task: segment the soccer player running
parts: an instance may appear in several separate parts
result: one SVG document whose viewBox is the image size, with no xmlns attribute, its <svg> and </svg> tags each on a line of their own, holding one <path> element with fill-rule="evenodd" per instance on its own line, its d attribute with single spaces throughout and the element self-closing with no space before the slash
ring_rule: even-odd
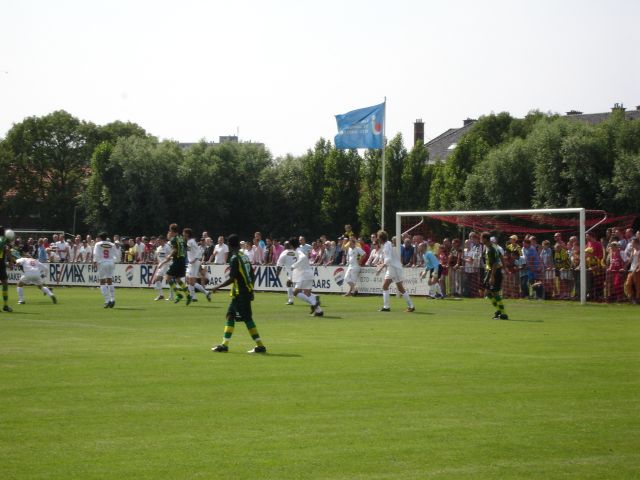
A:
<svg viewBox="0 0 640 480">
<path fill-rule="evenodd" d="M 117 254 L 115 246 L 112 242 L 107 241 L 107 234 L 103 232 L 97 235 L 98 240 L 95 244 L 93 252 L 93 258 L 94 266 L 97 266 L 97 270 L 101 292 L 105 301 L 104 308 L 113 308 L 115 305 L 115 288 L 113 284 L 113 279 Z"/>
<path fill-rule="evenodd" d="M 349 245 L 347 253 L 347 270 L 345 276 L 345 282 L 349 285 L 349 289 L 343 296 L 356 296 L 358 292 L 356 285 L 360 272 L 361 267 L 360 263 L 365 255 L 365 251 L 359 246 L 354 235 L 349 238 Z"/>
<path fill-rule="evenodd" d="M 12 262 L 12 258 L 10 254 L 9 242 L 5 236 L 5 231 L 4 227 L 0 226 L 0 281 L 2 285 L 3 311 L 8 312 L 13 312 L 12 308 L 8 304 L 8 284 L 7 261 Z"/>
<path fill-rule="evenodd" d="M 230 340 L 233 334 L 236 321 L 244 321 L 247 328 L 256 345 L 253 349 L 249 350 L 248 353 L 266 353 L 266 349 L 260 337 L 252 317 L 251 303 L 254 298 L 253 288 L 255 276 L 248 258 L 240 249 L 239 237 L 235 234 L 228 236 L 228 245 L 230 253 L 230 265 L 229 278 L 224 282 L 212 288 L 212 293 L 225 286 L 232 285 L 230 295 L 232 299 L 226 315 L 226 323 L 222 343 L 212 348 L 213 352 L 228 353 Z"/>
<path fill-rule="evenodd" d="M 192 228 L 185 228 L 183 231 L 183 236 L 187 244 L 187 256 L 188 264 L 186 270 L 186 277 L 189 294 L 192 301 L 197 301 L 196 294 L 196 290 L 204 294 L 209 302 L 211 301 L 211 294 L 199 283 L 197 281 L 200 277 L 200 269 L 202 262 L 203 249 L 193 237 Z"/>
<path fill-rule="evenodd" d="M 158 239 L 159 243 L 155 251 L 155 258 L 157 259 L 158 263 L 154 277 L 155 280 L 154 287 L 158 295 L 154 300 L 156 301 L 163 300 L 164 298 L 162 283 L 169 266 L 168 262 L 165 262 L 166 258 L 171 252 L 171 246 L 167 243 L 166 238 L 161 237 Z M 173 301 L 174 299 L 174 293 L 172 289 L 170 289 L 170 295 L 168 300 Z"/>
<path fill-rule="evenodd" d="M 55 305 L 57 302 L 57 298 L 46 285 L 44 285 L 43 277 L 46 271 L 47 267 L 34 258 L 26 257 L 22 257 L 16 260 L 16 264 L 23 270 L 23 274 L 20 278 L 17 285 L 18 304 L 24 304 L 24 286 L 29 284 L 34 285 L 39 289 L 44 292 L 45 295 L 49 296 Z"/>
<path fill-rule="evenodd" d="M 167 235 L 172 251 L 168 254 L 163 263 L 159 264 L 159 268 L 165 264 L 171 262 L 166 274 L 165 281 L 170 287 L 172 294 L 176 292 L 175 303 L 179 303 L 186 294 L 186 305 L 191 304 L 191 297 L 185 284 L 182 279 L 186 274 L 186 252 L 187 246 L 185 240 L 179 233 L 178 226 L 175 222 L 169 225 L 169 231 Z"/>
<path fill-rule="evenodd" d="M 388 240 L 388 235 L 386 231 L 380 230 L 376 235 L 382 246 L 382 254 L 383 260 L 376 270 L 376 276 L 386 267 L 386 271 L 383 284 L 383 307 L 378 311 L 385 312 L 390 312 L 390 296 L 389 287 L 393 281 L 396 285 L 396 287 L 407 303 L 407 307 L 405 311 L 409 313 L 415 311 L 415 307 L 408 293 L 404 288 L 403 283 L 403 279 L 402 264 L 391 241 Z"/>
<path fill-rule="evenodd" d="M 309 261 L 308 257 L 298 239 L 294 237 L 290 237 L 289 242 L 295 251 L 296 257 L 296 261 L 291 265 L 292 271 L 292 278 L 294 285 L 293 295 L 310 305 L 311 311 L 311 315 L 316 316 L 323 316 L 324 312 L 320 306 L 320 298 L 311 292 L 313 284 L 313 279 L 314 273 Z M 299 238 L 304 240 L 304 236 Z"/>
<path fill-rule="evenodd" d="M 279 277 L 282 270 L 284 268 L 287 279 L 286 284 L 288 299 L 286 305 L 294 305 L 294 291 L 292 277 L 292 266 L 297 260 L 297 256 L 292 245 L 289 241 L 285 241 L 284 245 L 284 249 L 279 256 L 277 260 L 277 271 L 276 275 Z"/>
<path fill-rule="evenodd" d="M 492 319 L 500 319 L 507 320 L 509 316 L 505 313 L 505 309 L 501 294 L 502 274 L 502 262 L 500 254 L 496 247 L 491 243 L 491 237 L 489 232 L 483 232 L 481 235 L 481 241 L 485 247 L 485 265 L 486 271 L 484 279 L 485 294 L 491 301 L 493 305 L 497 309 Z"/>
</svg>

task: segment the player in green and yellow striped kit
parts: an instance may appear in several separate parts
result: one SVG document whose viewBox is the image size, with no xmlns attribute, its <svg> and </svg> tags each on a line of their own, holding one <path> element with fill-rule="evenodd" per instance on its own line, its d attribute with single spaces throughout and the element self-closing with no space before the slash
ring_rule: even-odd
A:
<svg viewBox="0 0 640 480">
<path fill-rule="evenodd" d="M 9 244 L 5 236 L 4 237 L 5 231 L 4 227 L 0 226 L 0 281 L 2 285 L 3 312 L 12 312 L 11 308 L 8 304 L 8 285 L 7 264 L 6 262 L 11 260 Z"/>
<path fill-rule="evenodd" d="M 184 238 L 179 234 L 178 225 L 173 222 L 169 227 L 169 231 L 167 235 L 170 245 L 172 249 L 170 254 L 166 258 L 158 267 L 159 268 L 166 263 L 170 261 L 172 262 L 166 274 L 165 279 L 166 282 L 174 293 L 177 293 L 175 303 L 180 302 L 183 297 L 182 293 L 186 294 L 186 305 L 191 304 L 191 296 L 189 295 L 188 288 L 182 279 L 186 274 L 186 255 L 187 247 Z"/>
<path fill-rule="evenodd" d="M 251 303 L 253 299 L 254 272 L 247 256 L 239 250 L 239 239 L 237 235 L 233 234 L 228 237 L 228 244 L 230 252 L 230 264 L 229 279 L 213 288 L 212 293 L 228 285 L 232 285 L 230 295 L 232 299 L 227 312 L 223 340 L 221 344 L 211 348 L 215 352 L 228 352 L 228 346 L 233 333 L 236 321 L 244 321 L 249 332 L 257 346 L 247 353 L 266 353 L 266 349 L 262 342 L 252 317 Z"/>
<path fill-rule="evenodd" d="M 492 319 L 508 319 L 505 309 L 501 294 L 502 274 L 502 260 L 500 254 L 497 249 L 490 240 L 491 236 L 489 232 L 483 232 L 480 239 L 485 247 L 485 261 L 486 271 L 484 281 L 485 294 L 491 301 L 493 305 L 497 309 Z"/>
</svg>

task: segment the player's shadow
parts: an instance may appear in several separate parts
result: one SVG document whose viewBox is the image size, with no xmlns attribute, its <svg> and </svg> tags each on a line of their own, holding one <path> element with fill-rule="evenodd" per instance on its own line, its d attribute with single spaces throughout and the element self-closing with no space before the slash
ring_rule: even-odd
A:
<svg viewBox="0 0 640 480">
<path fill-rule="evenodd" d="M 275 357 L 294 358 L 302 358 L 303 356 L 299 354 L 278 353 L 273 353 L 267 352 L 265 356 L 268 357 Z"/>
<path fill-rule="evenodd" d="M 342 316 L 334 315 L 327 315 L 325 314 L 321 317 L 312 317 L 309 319 L 313 320 L 317 318 L 322 319 L 322 318 L 329 319 L 343 319 L 343 317 Z"/>
<path fill-rule="evenodd" d="M 113 310 L 132 311 L 144 311 L 148 310 L 146 308 L 132 307 L 121 307 L 115 306 L 114 305 Z"/>
<path fill-rule="evenodd" d="M 10 313 L 5 312 L 1 312 L 0 314 L 2 313 L 13 316 L 14 315 L 38 315 L 37 313 L 33 312 L 28 312 L 13 310 L 13 312 L 8 312 Z"/>
<path fill-rule="evenodd" d="M 516 319 L 508 318 L 510 319 L 502 320 L 502 319 L 499 321 L 512 322 L 517 322 L 536 323 L 544 323 L 544 321 L 542 320 L 534 320 L 520 319 Z"/>
</svg>

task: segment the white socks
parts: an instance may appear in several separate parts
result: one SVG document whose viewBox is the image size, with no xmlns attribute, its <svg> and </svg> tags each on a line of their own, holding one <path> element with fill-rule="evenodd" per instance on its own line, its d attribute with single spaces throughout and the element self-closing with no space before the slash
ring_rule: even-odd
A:
<svg viewBox="0 0 640 480">
<path fill-rule="evenodd" d="M 390 308 L 389 306 L 390 294 L 388 290 L 383 290 L 383 308 L 388 309 L 386 308 Z"/>
</svg>

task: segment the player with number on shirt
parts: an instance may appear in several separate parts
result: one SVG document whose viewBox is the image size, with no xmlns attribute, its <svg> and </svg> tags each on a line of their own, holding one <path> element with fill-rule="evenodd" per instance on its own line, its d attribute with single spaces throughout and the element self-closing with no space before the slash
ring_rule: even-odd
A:
<svg viewBox="0 0 640 480">
<path fill-rule="evenodd" d="M 111 242 L 107 240 L 107 234 L 103 232 L 97 235 L 98 240 L 95 244 L 93 252 L 93 257 L 94 265 L 97 269 L 101 292 L 105 301 L 104 308 L 113 308 L 115 305 L 115 288 L 113 284 L 113 280 L 115 268 L 115 264 L 117 255 L 115 245 Z"/>
<path fill-rule="evenodd" d="M 27 256 L 28 257 L 22 257 L 16 260 L 16 264 L 22 269 L 23 273 L 18 282 L 17 286 L 18 304 L 25 304 L 24 297 L 24 285 L 34 285 L 46 295 L 50 297 L 53 303 L 57 304 L 57 298 L 45 284 L 43 279 L 47 269 L 47 267 L 35 259 Z"/>
</svg>

